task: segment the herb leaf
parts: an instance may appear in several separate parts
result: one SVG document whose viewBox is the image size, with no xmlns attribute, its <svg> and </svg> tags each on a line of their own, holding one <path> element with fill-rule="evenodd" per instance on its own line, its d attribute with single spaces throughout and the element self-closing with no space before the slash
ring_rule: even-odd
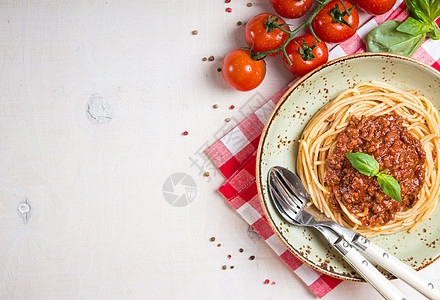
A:
<svg viewBox="0 0 440 300">
<path fill-rule="evenodd" d="M 424 22 L 429 23 L 430 23 L 429 16 L 430 12 L 429 11 L 429 6 L 430 6 L 429 2 L 433 2 L 429 0 L 405 0 L 405 3 L 411 15 L 412 16 L 417 19 Z"/>
<path fill-rule="evenodd" d="M 406 5 L 408 8 L 411 15 L 415 18 L 421 21 L 426 23 L 430 23 L 434 21 L 440 16 L 440 0 L 405 0 Z"/>
<path fill-rule="evenodd" d="M 367 45 L 368 51 L 375 52 L 383 52 L 394 53 L 408 56 L 412 56 L 421 45 L 426 37 L 426 33 L 414 35 L 403 32 L 397 31 L 397 28 L 402 22 L 391 20 L 385 22 L 371 31 L 370 32 L 367 37 Z"/>
<path fill-rule="evenodd" d="M 424 34 L 435 29 L 434 28 L 431 24 L 424 23 L 411 17 L 409 17 L 401 24 L 396 28 L 397 31 L 410 34 L 411 35 L 416 36 L 422 34 Z"/>
<path fill-rule="evenodd" d="M 367 154 L 359 152 L 353 153 L 347 152 L 346 155 L 353 167 L 359 171 L 362 174 L 369 176 L 376 176 L 379 185 L 382 190 L 385 194 L 389 196 L 396 201 L 401 202 L 401 188 L 397 180 L 390 175 L 384 173 L 388 171 L 388 169 L 383 170 L 379 173 L 379 163 L 371 156 Z"/>
<path fill-rule="evenodd" d="M 436 23 L 434 21 L 433 26 L 434 24 L 434 29 L 433 31 L 428 33 L 428 36 L 434 40 L 439 40 L 440 38 L 440 29 Z"/>
<path fill-rule="evenodd" d="M 401 202 L 401 188 L 397 180 L 388 174 L 382 173 L 377 176 L 377 180 L 379 185 L 385 194 L 389 196 L 393 199 L 399 202 Z"/>
<path fill-rule="evenodd" d="M 374 158 L 367 154 L 359 152 L 355 153 L 351 153 L 349 151 L 346 155 L 353 167 L 357 169 L 360 173 L 369 176 L 375 176 L 378 174 L 379 170 L 379 164 Z"/>
</svg>

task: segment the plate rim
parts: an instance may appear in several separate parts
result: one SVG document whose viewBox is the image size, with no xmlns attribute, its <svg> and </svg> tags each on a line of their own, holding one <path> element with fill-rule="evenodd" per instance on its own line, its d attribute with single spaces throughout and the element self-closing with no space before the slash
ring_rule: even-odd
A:
<svg viewBox="0 0 440 300">
<path fill-rule="evenodd" d="M 311 263 L 301 255 L 297 250 L 292 248 L 286 241 L 275 225 L 268 211 L 265 198 L 262 189 L 262 181 L 266 179 L 261 178 L 262 174 L 261 165 L 263 145 L 267 137 L 268 131 L 275 117 L 279 110 L 294 90 L 301 84 L 313 75 L 322 69 L 343 61 L 355 59 L 361 57 L 390 57 L 408 61 L 415 63 L 435 73 L 440 79 L 440 71 L 428 65 L 413 58 L 393 53 L 379 52 L 364 52 L 362 53 L 357 53 L 341 57 L 328 62 L 322 65 L 303 76 L 288 89 L 278 101 L 266 122 L 261 135 L 257 151 L 256 160 L 256 177 L 257 191 L 260 203 L 263 209 L 264 214 L 271 228 L 277 236 L 292 254 L 306 264 L 316 270 L 331 277 L 347 281 L 364 282 L 366 281 L 362 278 L 354 278 L 330 272 L 329 271 Z M 419 271 L 430 265 L 440 258 L 440 251 L 437 256 L 425 264 L 424 264 L 415 270 Z M 389 280 L 395 279 L 395 276 L 388 278 Z"/>
</svg>

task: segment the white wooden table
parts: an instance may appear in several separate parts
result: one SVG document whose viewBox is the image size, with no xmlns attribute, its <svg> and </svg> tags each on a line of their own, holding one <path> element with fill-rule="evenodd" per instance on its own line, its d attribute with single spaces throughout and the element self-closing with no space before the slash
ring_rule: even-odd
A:
<svg viewBox="0 0 440 300">
<path fill-rule="evenodd" d="M 285 68 L 280 57 L 268 59 L 267 78 L 257 90 L 246 93 L 235 92 L 226 85 L 217 71 L 225 54 L 232 49 L 244 46 L 244 26 L 235 25 L 263 11 L 272 11 L 268 0 L 234 0 L 228 5 L 221 0 L 161 1 L 82 0 L 74 1 L 0 1 L 0 299 L 315 299 L 314 295 L 260 238 L 248 230 L 248 226 L 217 192 L 224 179 L 201 152 L 293 78 Z M 191 203 L 179 202 L 163 190 L 168 177 L 180 172 L 195 180 L 193 197 L 182 199 Z M 380 299 L 379 295 L 366 284 L 344 282 L 324 299 Z M 440 280 L 440 262 L 420 272 Z M 400 282 L 395 283 L 416 300 L 419 295 Z M 184 189 L 175 189 L 175 196 L 183 195 Z M 214 61 L 201 61 L 212 54 Z M 266 278 L 277 284 L 264 285 Z M 209 171 L 211 176 L 203 177 L 204 171 Z M 222 265 L 236 268 L 223 270 Z M 233 13 L 224 12 L 230 6 Z M 198 35 L 190 34 L 196 28 Z"/>
</svg>

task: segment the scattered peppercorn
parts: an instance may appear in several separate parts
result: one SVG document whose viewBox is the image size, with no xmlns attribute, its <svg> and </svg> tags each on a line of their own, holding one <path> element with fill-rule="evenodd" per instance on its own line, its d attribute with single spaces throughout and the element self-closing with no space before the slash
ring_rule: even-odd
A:
<svg viewBox="0 0 440 300">
<path fill-rule="evenodd" d="M 230 118 L 226 118 L 225 120 L 226 122 L 230 122 L 232 120 Z"/>
<path fill-rule="evenodd" d="M 217 68 L 217 71 L 220 72 L 223 70 L 221 68 Z"/>
<path fill-rule="evenodd" d="M 235 107 L 236 106 L 232 105 L 229 107 L 231 110 L 235 108 Z"/>
<path fill-rule="evenodd" d="M 184 131 L 182 134 L 185 136 L 189 134 L 188 131 Z"/>
<path fill-rule="evenodd" d="M 210 173 L 209 172 L 205 172 L 204 175 L 205 177 L 209 177 L 210 175 Z"/>
<path fill-rule="evenodd" d="M 275 285 L 277 283 L 273 282 L 272 281 L 271 285 Z"/>
<path fill-rule="evenodd" d="M 216 241 L 215 240 L 215 237 L 211 237 L 210 240 L 212 242 Z"/>
<path fill-rule="evenodd" d="M 221 247 L 221 243 L 220 243 L 216 245 L 218 246 L 216 247 Z"/>
<path fill-rule="evenodd" d="M 225 3 L 230 3 L 232 1 L 230 0 L 225 0 Z"/>
<path fill-rule="evenodd" d="M 208 58 L 204 57 L 203 56 L 202 61 L 207 61 L 207 59 Z"/>
<path fill-rule="evenodd" d="M 214 56 L 211 56 L 207 59 L 210 61 L 214 61 L 215 57 L 214 59 Z"/>
<path fill-rule="evenodd" d="M 255 259 L 255 255 L 254 257 L 253 255 L 249 257 L 249 260 L 254 260 Z"/>
<path fill-rule="evenodd" d="M 198 34 L 198 30 L 193 30 L 192 33 L 192 35 L 197 35 Z"/>
<path fill-rule="evenodd" d="M 242 249 L 241 247 L 239 250 L 240 253 L 243 253 L 244 251 L 243 247 Z"/>
<path fill-rule="evenodd" d="M 235 267 L 234 266 L 230 266 L 230 269 L 234 269 Z"/>
<path fill-rule="evenodd" d="M 218 104 L 214 104 L 213 107 L 215 109 L 217 109 L 219 107 Z"/>
<path fill-rule="evenodd" d="M 227 268 L 226 264 L 225 266 L 224 264 L 222 267 L 223 270 L 226 270 Z"/>
<path fill-rule="evenodd" d="M 252 7 L 252 3 L 247 3 L 247 7 Z"/>
<path fill-rule="evenodd" d="M 264 282 L 264 284 L 269 284 L 270 282 L 269 278 L 268 280 L 267 278 Z"/>
<path fill-rule="evenodd" d="M 237 23 L 237 26 L 241 26 L 242 24 L 241 20 L 240 22 L 239 20 Z"/>
<path fill-rule="evenodd" d="M 227 9 L 226 7 L 226 12 L 231 13 L 232 12 L 232 8 L 228 7 Z"/>
<path fill-rule="evenodd" d="M 233 256 L 229 255 L 227 257 L 228 259 L 232 259 L 230 258 Z"/>
</svg>

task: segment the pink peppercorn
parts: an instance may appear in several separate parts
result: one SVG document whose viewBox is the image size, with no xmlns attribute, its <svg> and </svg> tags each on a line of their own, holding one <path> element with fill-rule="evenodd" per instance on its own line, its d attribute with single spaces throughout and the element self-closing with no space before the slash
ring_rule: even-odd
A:
<svg viewBox="0 0 440 300">
<path fill-rule="evenodd" d="M 227 9 L 226 7 L 226 12 L 231 13 L 232 12 L 232 8 L 228 7 Z"/>
<path fill-rule="evenodd" d="M 185 136 L 189 134 L 188 131 L 184 131 L 183 134 L 184 136 L 185 134 Z"/>
</svg>

